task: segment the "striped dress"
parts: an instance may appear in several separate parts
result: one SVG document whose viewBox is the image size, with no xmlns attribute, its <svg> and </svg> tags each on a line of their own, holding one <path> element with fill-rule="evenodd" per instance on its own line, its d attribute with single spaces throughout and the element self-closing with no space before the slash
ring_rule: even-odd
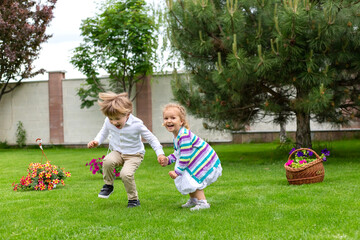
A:
<svg viewBox="0 0 360 240">
<path fill-rule="evenodd" d="M 175 172 L 180 176 L 184 175 L 186 172 L 199 184 L 203 183 L 205 179 L 209 176 L 213 176 L 212 172 L 217 169 L 220 174 L 216 174 L 216 179 L 220 175 L 222 170 L 221 166 L 220 161 L 216 153 L 210 145 L 206 142 L 194 134 L 189 130 L 184 127 L 181 127 L 176 138 L 174 138 L 174 153 L 168 156 L 169 161 L 168 164 L 171 164 L 175 162 Z M 215 179 L 210 182 L 217 181 Z"/>
</svg>

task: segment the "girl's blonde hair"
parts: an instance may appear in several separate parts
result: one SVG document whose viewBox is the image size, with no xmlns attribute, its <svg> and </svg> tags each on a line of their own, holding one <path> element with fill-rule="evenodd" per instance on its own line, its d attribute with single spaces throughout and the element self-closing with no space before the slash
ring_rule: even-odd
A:
<svg viewBox="0 0 360 240">
<path fill-rule="evenodd" d="M 103 93 L 99 93 L 99 98 L 98 103 L 103 114 L 108 117 L 116 117 L 120 115 L 124 116 L 128 114 L 132 113 L 132 108 L 133 110 L 132 103 L 128 97 L 128 93 L 122 93 L 118 94 L 111 92 L 105 92 Z"/>
<path fill-rule="evenodd" d="M 179 110 L 179 114 L 180 118 L 183 123 L 183 125 L 181 126 L 183 126 L 188 129 L 189 129 L 189 124 L 186 118 L 186 112 L 185 108 L 181 105 L 176 103 L 170 103 L 166 105 L 165 105 L 163 109 L 163 114 L 167 109 L 171 108 L 175 108 Z"/>
</svg>

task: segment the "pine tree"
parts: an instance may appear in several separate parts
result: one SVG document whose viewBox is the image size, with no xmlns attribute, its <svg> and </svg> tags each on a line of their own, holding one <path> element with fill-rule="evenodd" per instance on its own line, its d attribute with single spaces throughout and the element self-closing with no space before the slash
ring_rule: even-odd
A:
<svg viewBox="0 0 360 240">
<path fill-rule="evenodd" d="M 273 117 L 275 123 L 283 124 L 295 118 L 297 126 L 296 137 L 297 147 L 311 147 L 310 120 L 340 124 L 344 124 L 359 117 L 360 93 L 360 28 L 360 1 L 332 0 L 326 1 L 316 0 L 238 0 L 222 0 L 218 1 L 206 0 L 167 0 L 169 38 L 174 52 L 178 53 L 190 74 L 189 79 L 180 79 L 178 74 L 173 82 L 173 91 L 177 100 L 186 106 L 189 111 L 196 116 L 206 119 L 210 128 L 238 130 L 267 115 Z"/>
</svg>

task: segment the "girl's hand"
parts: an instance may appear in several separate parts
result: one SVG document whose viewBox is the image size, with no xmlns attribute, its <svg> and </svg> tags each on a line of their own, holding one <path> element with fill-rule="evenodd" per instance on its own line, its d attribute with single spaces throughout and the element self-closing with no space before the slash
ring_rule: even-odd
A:
<svg viewBox="0 0 360 240">
<path fill-rule="evenodd" d="M 93 140 L 91 141 L 87 144 L 88 149 L 89 148 L 94 148 L 98 146 L 99 145 L 97 141 Z"/>
<path fill-rule="evenodd" d="M 175 171 L 169 171 L 169 175 L 172 179 L 176 179 L 177 176 L 178 178 L 178 176 Z"/>
</svg>

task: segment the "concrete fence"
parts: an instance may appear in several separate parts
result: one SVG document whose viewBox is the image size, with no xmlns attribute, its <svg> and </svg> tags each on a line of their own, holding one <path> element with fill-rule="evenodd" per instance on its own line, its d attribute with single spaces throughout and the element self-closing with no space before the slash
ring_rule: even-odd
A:
<svg viewBox="0 0 360 240">
<path fill-rule="evenodd" d="M 35 144 L 35 138 L 42 138 L 44 144 L 83 145 L 94 138 L 102 126 L 104 118 L 97 105 L 90 108 L 80 109 L 81 102 L 76 92 L 85 79 L 65 79 L 65 71 L 48 72 L 48 79 L 41 81 L 27 81 L 11 93 L 4 95 L 0 103 L 0 143 L 5 141 L 9 144 L 16 144 L 16 135 L 17 123 L 21 121 L 27 133 L 27 144 Z M 166 104 L 174 101 L 170 85 L 172 74 L 156 74 L 147 78 L 134 102 L 134 115 L 143 120 L 145 125 L 155 134 L 162 143 L 172 143 L 172 134 L 166 131 L 162 125 L 162 107 Z M 226 131 L 218 131 L 203 129 L 203 120 L 188 116 L 191 130 L 202 138 L 210 142 L 233 142 L 272 141 L 278 137 L 279 131 L 279 126 L 272 123 L 271 119 L 263 119 L 259 122 L 249 127 L 247 132 L 232 134 Z M 356 135 L 360 129 L 360 122 L 355 122 L 347 128 L 335 128 L 327 124 L 320 125 L 315 123 L 311 123 L 314 139 L 336 139 Z M 290 138 L 297 127 L 293 122 L 286 125 L 286 130 L 290 132 Z"/>
</svg>

